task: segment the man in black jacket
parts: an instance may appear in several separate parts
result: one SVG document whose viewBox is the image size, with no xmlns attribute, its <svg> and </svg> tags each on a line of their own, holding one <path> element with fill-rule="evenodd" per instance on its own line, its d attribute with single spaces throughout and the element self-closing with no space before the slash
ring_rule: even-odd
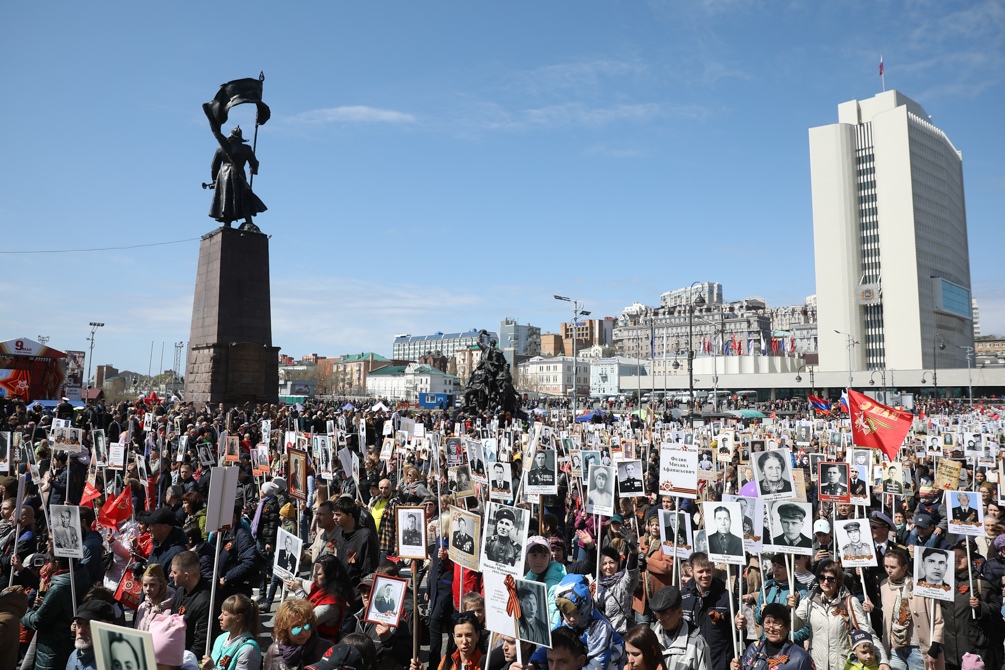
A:
<svg viewBox="0 0 1005 670">
<path fill-rule="evenodd" d="M 150 513 L 145 519 L 150 528 L 153 545 L 147 564 L 152 564 L 156 563 L 165 566 L 171 565 L 173 558 L 186 550 L 186 537 L 181 528 L 175 526 L 175 517 L 169 508 L 162 508 Z"/>
<path fill-rule="evenodd" d="M 251 533 L 250 528 L 242 519 L 243 505 L 236 503 L 234 510 L 231 528 L 223 531 L 218 541 L 220 554 L 219 583 L 221 589 L 219 598 L 221 602 L 231 595 L 239 593 L 251 598 L 253 587 L 261 582 L 261 567 L 258 563 L 258 555 L 257 544 Z"/>
<path fill-rule="evenodd" d="M 211 619 L 213 623 L 212 637 L 215 638 L 217 633 L 217 618 L 210 610 L 210 585 L 200 576 L 199 559 L 194 551 L 186 551 L 175 556 L 171 564 L 170 577 L 177 588 L 172 605 L 172 613 L 182 615 L 186 625 L 185 648 L 200 657 L 205 654 L 207 640 L 211 634 L 209 627 Z"/>
</svg>

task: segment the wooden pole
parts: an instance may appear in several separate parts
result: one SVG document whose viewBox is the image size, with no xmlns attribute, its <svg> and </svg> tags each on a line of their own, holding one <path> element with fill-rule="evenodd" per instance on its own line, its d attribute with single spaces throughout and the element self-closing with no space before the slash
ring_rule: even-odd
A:
<svg viewBox="0 0 1005 670">
<path fill-rule="evenodd" d="M 219 577 L 220 549 L 220 535 L 222 528 L 215 532 L 215 553 L 212 582 L 211 580 L 210 598 L 208 610 L 210 619 L 207 623 L 207 635 L 205 651 L 205 656 L 209 657 L 211 653 L 212 647 L 214 641 L 211 633 L 214 608 L 214 604 Z"/>
</svg>

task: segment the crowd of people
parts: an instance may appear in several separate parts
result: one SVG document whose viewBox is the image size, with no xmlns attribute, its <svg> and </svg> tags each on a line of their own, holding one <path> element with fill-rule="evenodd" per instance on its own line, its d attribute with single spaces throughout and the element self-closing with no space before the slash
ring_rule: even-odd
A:
<svg viewBox="0 0 1005 670">
<path fill-rule="evenodd" d="M 878 450 L 857 463 L 847 415 L 814 416 L 808 407 L 782 419 L 697 421 L 634 414 L 578 425 L 566 411 L 516 417 L 449 411 L 418 411 L 339 399 L 311 404 L 212 407 L 148 397 L 115 406 L 3 403 L 0 432 L 7 434 L 9 472 L 0 482 L 0 669 L 74 670 L 145 667 L 143 640 L 150 640 L 157 670 L 300 670 L 311 669 L 614 670 L 999 670 L 1005 662 L 1005 519 L 1000 503 L 1002 423 L 993 407 L 931 407 L 921 412 L 896 461 L 899 493 L 883 486 L 882 473 L 894 468 Z M 707 448 L 695 497 L 661 494 L 661 446 L 669 442 Z M 492 613 L 514 604 L 485 585 L 498 583 L 456 556 L 489 551 L 489 560 L 519 567 L 514 596 L 522 607 L 511 630 L 499 630 Z M 604 480 L 615 513 L 594 513 L 584 455 L 595 449 L 604 465 L 633 461 L 620 491 Z M 208 528 L 215 495 L 211 476 L 222 463 L 237 469 L 236 503 L 219 529 Z M 765 519 L 761 535 L 781 534 L 759 552 L 747 549 L 756 529 L 747 516 L 751 481 L 763 475 L 759 490 L 778 515 Z M 950 488 L 971 493 L 952 498 L 935 484 L 941 460 L 960 465 Z M 81 429 L 82 445 L 58 449 L 52 435 L 56 423 Z M 742 541 L 732 533 L 729 507 L 705 507 L 726 499 L 743 503 Z M 398 528 L 397 508 L 422 509 L 425 528 Z M 690 528 L 668 539 L 660 511 L 674 511 Z M 66 536 L 65 506 L 79 507 L 79 528 Z M 306 472 L 298 472 L 290 448 L 306 445 Z M 545 602 L 523 593 L 526 582 L 544 584 Z M 953 447 L 979 434 L 981 455 Z M 426 557 L 401 558 L 402 544 L 424 547 Z M 109 466 L 111 446 L 123 446 L 126 456 L 119 467 Z M 850 472 L 826 469 L 817 482 L 817 462 L 847 464 Z M 448 455 L 449 438 L 480 446 Z M 61 549 L 79 541 L 81 558 L 60 557 Z M 933 455 L 928 437 L 954 435 Z M 557 458 L 538 458 L 544 435 Z M 738 554 L 743 562 L 726 565 L 715 557 Z M 953 523 L 969 524 L 974 532 L 952 533 Z M 225 454 L 227 442 L 237 436 L 238 452 Z M 310 437 L 327 436 L 318 454 Z M 374 584 L 403 584 L 400 593 Z M 554 486 L 538 495 L 527 487 Z M 261 625 L 271 614 L 271 634 Z"/>
</svg>

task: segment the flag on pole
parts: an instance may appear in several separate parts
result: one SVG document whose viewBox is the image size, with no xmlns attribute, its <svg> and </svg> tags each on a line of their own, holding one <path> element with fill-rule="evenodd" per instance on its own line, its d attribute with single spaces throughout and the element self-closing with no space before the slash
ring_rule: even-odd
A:
<svg viewBox="0 0 1005 670">
<path fill-rule="evenodd" d="M 203 109 L 215 133 L 221 132 L 222 126 L 227 122 L 230 109 L 235 105 L 247 103 L 255 104 L 257 108 L 256 123 L 263 126 L 269 119 L 271 115 L 270 108 L 262 100 L 262 96 L 264 76 L 260 74 L 260 78 L 246 78 L 223 83 L 213 100 L 203 104 Z"/>
<path fill-rule="evenodd" d="M 880 58 L 879 65 L 879 76 L 883 77 L 884 73 L 884 63 L 882 53 Z"/>
<path fill-rule="evenodd" d="M 849 404 L 847 391 L 843 392 L 842 393 L 840 401 L 842 408 L 845 413 L 849 412 Z"/>
<path fill-rule="evenodd" d="M 859 392 L 849 389 L 848 394 L 854 445 L 881 449 L 892 462 L 897 459 L 897 454 L 908 432 L 913 426 L 914 414 L 884 405 Z"/>
<path fill-rule="evenodd" d="M 806 396 L 810 403 L 811 408 L 815 410 L 819 414 L 825 415 L 829 416 L 831 414 L 830 409 L 830 404 L 825 400 L 816 396 L 809 394 Z"/>
<path fill-rule="evenodd" d="M 80 506 L 91 506 L 90 503 L 101 496 L 101 494 L 89 481 L 85 481 L 84 490 L 80 502 Z"/>
<path fill-rule="evenodd" d="M 102 507 L 97 516 L 97 524 L 110 528 L 117 528 L 119 524 L 128 519 L 131 515 L 133 510 L 132 501 L 132 487 L 126 486 L 117 498 L 109 498 Z"/>
</svg>

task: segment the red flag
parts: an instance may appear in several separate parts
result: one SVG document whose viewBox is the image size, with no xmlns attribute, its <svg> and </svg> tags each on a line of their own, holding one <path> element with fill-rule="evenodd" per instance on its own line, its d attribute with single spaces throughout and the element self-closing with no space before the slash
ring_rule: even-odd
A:
<svg viewBox="0 0 1005 670">
<path fill-rule="evenodd" d="M 913 424 L 914 414 L 881 404 L 861 393 L 848 389 L 848 397 L 854 444 L 858 446 L 881 449 L 891 461 L 895 461 L 898 452 L 908 432 Z"/>
<path fill-rule="evenodd" d="M 80 506 L 90 506 L 89 503 L 94 500 L 100 497 L 100 492 L 89 482 L 85 482 L 84 490 L 80 502 Z"/>
<path fill-rule="evenodd" d="M 98 524 L 110 528 L 117 528 L 120 523 L 131 516 L 132 512 L 132 505 L 131 488 L 126 486 L 118 497 L 114 498 L 109 498 L 102 507 L 97 517 Z"/>
</svg>

